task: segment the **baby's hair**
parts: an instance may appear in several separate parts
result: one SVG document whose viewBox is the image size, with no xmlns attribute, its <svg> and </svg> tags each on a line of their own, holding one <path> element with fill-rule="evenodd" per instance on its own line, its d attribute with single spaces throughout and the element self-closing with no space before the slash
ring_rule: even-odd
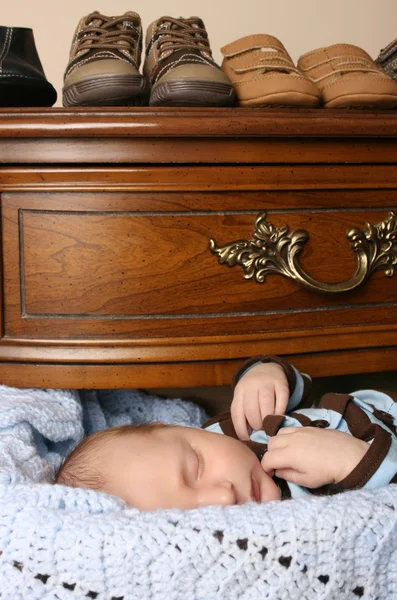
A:
<svg viewBox="0 0 397 600">
<path fill-rule="evenodd" d="M 54 483 L 65 485 L 71 487 L 79 487 L 97 490 L 102 489 L 105 484 L 105 480 L 104 473 L 95 467 L 95 459 L 98 454 L 98 444 L 102 445 L 118 437 L 122 437 L 139 433 L 147 435 L 158 429 L 172 426 L 161 422 L 154 422 L 150 424 L 146 423 L 135 425 L 128 425 L 109 428 L 92 434 L 83 439 L 71 452 L 62 463 L 55 475 Z"/>
</svg>

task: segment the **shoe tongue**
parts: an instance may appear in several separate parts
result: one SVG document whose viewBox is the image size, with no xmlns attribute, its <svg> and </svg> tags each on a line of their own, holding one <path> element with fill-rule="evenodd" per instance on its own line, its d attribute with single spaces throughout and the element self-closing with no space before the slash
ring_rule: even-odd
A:
<svg viewBox="0 0 397 600">
<path fill-rule="evenodd" d="M 99 12 L 96 11 L 87 16 L 87 17 L 85 21 L 85 26 L 99 27 L 105 22 L 103 18 L 101 18 L 101 16 Z"/>
<path fill-rule="evenodd" d="M 138 14 L 134 12 L 130 11 L 129 11 L 122 16 L 127 17 L 122 23 L 122 28 L 124 29 L 133 28 L 137 26 L 140 22 L 140 18 Z"/>
<path fill-rule="evenodd" d="M 117 28 L 121 30 L 132 30 L 136 29 L 136 27 L 135 18 L 139 19 L 138 15 L 135 13 L 127 13 L 130 17 L 130 18 L 125 20 L 117 25 Z M 129 43 L 125 40 L 117 40 L 117 45 L 121 47 L 129 48 Z"/>
<path fill-rule="evenodd" d="M 107 29 L 110 31 L 120 29 L 132 29 L 136 27 L 135 21 L 139 22 L 139 14 L 132 12 L 128 12 L 123 15 L 126 19 L 120 22 L 115 26 Z M 96 27 L 100 27 L 110 21 L 119 17 L 113 16 L 104 18 L 99 12 L 95 12 L 88 16 L 86 21 L 86 25 Z"/>
<path fill-rule="evenodd" d="M 198 17 L 191 17 L 187 19 L 183 17 L 178 17 L 176 20 L 186 24 L 190 27 L 197 29 L 203 29 L 203 24 Z M 169 21 L 165 21 L 160 25 L 159 29 L 176 30 L 183 29 L 185 28 L 176 23 Z"/>
<path fill-rule="evenodd" d="M 189 27 L 196 29 L 203 29 L 204 25 L 201 20 L 197 17 L 191 17 L 188 19 L 179 16 L 176 20 L 180 21 L 189 25 Z M 160 30 L 174 31 L 178 31 L 178 30 L 183 32 L 185 28 L 178 24 L 170 21 L 164 21 L 159 27 Z M 199 57 L 203 52 L 207 56 L 209 56 L 208 50 L 205 48 L 201 48 L 198 46 L 196 50 L 191 49 L 190 53 L 197 54 Z M 162 45 L 165 50 L 170 48 L 176 50 L 177 46 L 172 41 L 168 42 L 165 39 Z M 195 37 L 202 38 L 201 34 L 189 34 Z"/>
<path fill-rule="evenodd" d="M 127 17 L 123 21 L 118 23 L 110 28 L 106 28 L 107 31 L 112 32 L 127 30 L 131 29 L 135 29 L 135 20 L 139 20 L 138 14 L 133 12 L 128 12 L 122 16 Z M 110 17 L 102 18 L 101 14 L 97 12 L 93 12 L 89 17 L 86 22 L 87 25 L 96 28 L 100 28 L 110 20 L 117 18 L 112 16 Z M 121 48 L 129 49 L 130 45 L 128 41 L 122 39 L 116 41 L 116 45 Z"/>
<path fill-rule="evenodd" d="M 91 26 L 96 28 L 100 28 L 104 22 L 103 20 L 98 18 L 95 18 L 88 21 L 87 22 L 87 26 Z"/>
</svg>

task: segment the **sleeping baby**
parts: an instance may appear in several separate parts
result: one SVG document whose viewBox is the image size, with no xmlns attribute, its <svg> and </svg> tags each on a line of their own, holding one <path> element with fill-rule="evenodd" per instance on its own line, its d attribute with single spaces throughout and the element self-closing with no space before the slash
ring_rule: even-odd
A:
<svg viewBox="0 0 397 600">
<path fill-rule="evenodd" d="M 92 434 L 79 443 L 63 463 L 56 476 L 54 483 L 97 490 L 122 498 L 128 504 L 142 510 L 169 508 L 187 509 L 210 505 L 226 506 L 254 501 L 262 502 L 320 494 L 332 494 L 359 488 L 374 489 L 397 481 L 397 395 L 371 390 L 358 391 L 351 394 L 325 394 L 314 408 L 310 392 L 311 379 L 281 358 L 274 356 L 254 357 L 244 365 L 235 376 L 233 401 L 229 412 L 214 417 L 200 429 L 159 423 L 114 427 Z"/>
</svg>

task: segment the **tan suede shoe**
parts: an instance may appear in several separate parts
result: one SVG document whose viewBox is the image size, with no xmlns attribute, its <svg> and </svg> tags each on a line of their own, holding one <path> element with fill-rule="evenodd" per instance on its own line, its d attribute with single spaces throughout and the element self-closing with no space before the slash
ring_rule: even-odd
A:
<svg viewBox="0 0 397 600">
<path fill-rule="evenodd" d="M 228 78 L 213 60 L 207 33 L 203 22 L 199 17 L 181 18 L 174 18 L 165 16 L 153 22 L 148 28 L 146 38 L 146 56 L 143 70 L 145 76 L 151 87 L 150 99 L 149 104 L 155 106 L 230 106 L 235 104 L 236 97 L 232 84 Z"/>
<path fill-rule="evenodd" d="M 241 38 L 227 45 L 221 49 L 224 59 L 222 65 L 223 70 L 232 82 L 237 94 L 239 106 L 275 106 L 316 107 L 320 101 L 320 90 L 297 69 L 282 43 L 275 37 L 264 34 L 257 34 Z"/>
<path fill-rule="evenodd" d="M 97 106 L 138 105 L 147 104 L 148 94 L 148 85 L 139 71 L 142 46 L 142 30 L 140 16 L 133 12 L 128 12 L 121 16 L 115 17 L 108 17 L 95 12 L 82 18 L 77 27 L 73 40 L 70 53 L 70 59 L 64 76 L 63 99 L 63 106 L 91 105 Z"/>
<path fill-rule="evenodd" d="M 312 51 L 299 58 L 297 67 L 314 82 L 320 88 L 324 106 L 329 108 L 350 107 L 367 107 L 390 108 L 397 106 L 397 83 L 393 82 L 375 63 L 364 50 L 356 46 L 348 44 L 337 44 Z"/>
</svg>

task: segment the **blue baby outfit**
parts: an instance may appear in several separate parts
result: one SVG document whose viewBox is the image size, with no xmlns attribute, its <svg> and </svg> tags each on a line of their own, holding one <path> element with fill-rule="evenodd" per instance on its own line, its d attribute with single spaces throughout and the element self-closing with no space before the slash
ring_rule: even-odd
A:
<svg viewBox="0 0 397 600">
<path fill-rule="evenodd" d="M 294 367 L 279 357 L 265 356 L 250 362 L 249 367 L 241 369 L 237 376 L 237 381 L 248 370 L 260 362 L 276 362 L 282 366 L 287 377 L 290 389 L 290 395 L 286 415 L 270 415 L 263 420 L 263 429 L 250 432 L 250 441 L 245 443 L 261 458 L 266 450 L 269 439 L 282 427 L 303 427 L 312 426 L 341 431 L 368 442 L 369 448 L 362 460 L 348 477 L 338 484 L 325 486 L 316 490 L 306 488 L 290 482 L 285 482 L 289 490 L 290 497 L 297 498 L 315 494 L 331 494 L 356 488 L 375 489 L 397 480 L 397 438 L 396 434 L 397 418 L 397 395 L 374 390 L 361 390 L 348 394 L 326 394 L 320 400 L 318 406 L 314 407 L 310 398 L 310 376 L 301 373 Z M 203 428 L 209 431 L 229 435 L 237 438 L 229 413 L 224 413 L 204 424 Z"/>
</svg>

